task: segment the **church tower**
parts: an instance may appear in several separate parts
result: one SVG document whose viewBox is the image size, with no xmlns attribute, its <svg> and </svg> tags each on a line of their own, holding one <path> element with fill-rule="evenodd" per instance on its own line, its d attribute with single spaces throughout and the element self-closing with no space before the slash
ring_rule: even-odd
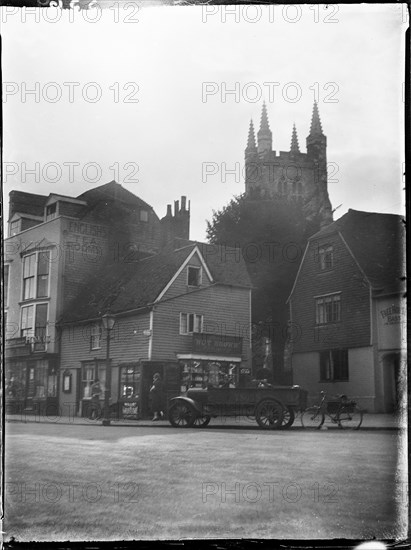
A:
<svg viewBox="0 0 411 550">
<path fill-rule="evenodd" d="M 272 133 L 270 128 L 267 110 L 265 103 L 263 104 L 256 144 L 253 122 L 251 120 L 245 156 L 245 194 L 251 200 L 277 200 L 285 198 L 302 202 L 308 220 L 319 215 L 322 227 L 332 222 L 332 207 L 328 196 L 327 177 L 327 161 L 326 157 L 327 139 L 323 133 L 317 104 L 315 101 L 312 115 L 310 132 L 306 140 L 307 149 L 306 153 L 301 152 L 295 122 L 292 129 L 290 150 L 277 152 L 272 149 Z"/>
</svg>

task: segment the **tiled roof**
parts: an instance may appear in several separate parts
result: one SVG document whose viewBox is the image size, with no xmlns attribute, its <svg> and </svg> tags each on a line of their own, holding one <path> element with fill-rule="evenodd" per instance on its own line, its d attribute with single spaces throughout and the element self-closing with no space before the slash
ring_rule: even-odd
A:
<svg viewBox="0 0 411 550">
<path fill-rule="evenodd" d="M 197 244 L 193 243 L 177 250 L 165 252 L 141 259 L 135 259 L 128 256 L 128 263 L 117 263 L 106 267 L 103 272 L 96 273 L 89 279 L 76 299 L 70 303 L 63 317 L 62 322 L 71 322 L 98 318 L 108 310 L 113 314 L 141 308 L 153 303 L 181 266 Z M 251 287 L 244 261 L 233 261 L 233 257 L 220 262 L 217 258 L 217 254 L 211 255 L 211 246 L 198 242 L 199 249 L 203 254 L 208 250 L 209 255 L 204 258 L 215 283 Z"/>
<path fill-rule="evenodd" d="M 23 214 L 29 214 L 42 217 L 44 214 L 44 209 L 48 196 L 13 190 L 10 193 L 10 197 L 9 220 L 15 212 Z"/>
<path fill-rule="evenodd" d="M 403 219 L 400 215 L 375 213 L 354 210 L 350 209 L 346 214 L 339 219 L 312 236 L 310 240 L 315 240 L 339 231 L 347 243 L 356 260 L 367 277 L 373 289 L 383 292 L 397 291 L 404 287 L 405 265 L 405 254 L 404 250 L 405 240 L 405 231 Z"/>
</svg>

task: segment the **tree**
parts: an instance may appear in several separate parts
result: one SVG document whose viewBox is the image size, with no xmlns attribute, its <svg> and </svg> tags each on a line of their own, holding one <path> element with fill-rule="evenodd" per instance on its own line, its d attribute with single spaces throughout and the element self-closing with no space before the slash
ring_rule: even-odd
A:
<svg viewBox="0 0 411 550">
<path fill-rule="evenodd" d="M 248 196 L 242 195 L 232 199 L 228 205 L 219 211 L 213 211 L 212 222 L 207 221 L 207 236 L 211 243 L 240 248 L 253 284 L 252 307 L 252 318 L 254 330 L 253 347 L 253 360 L 255 370 L 263 365 L 265 342 L 265 338 L 270 338 L 271 342 L 275 376 L 278 382 L 282 381 L 284 345 L 287 338 L 287 328 L 288 314 L 286 301 L 290 293 L 309 237 L 320 229 L 319 218 L 307 219 L 302 202 L 280 196 L 275 196 L 268 200 L 252 200 Z"/>
</svg>

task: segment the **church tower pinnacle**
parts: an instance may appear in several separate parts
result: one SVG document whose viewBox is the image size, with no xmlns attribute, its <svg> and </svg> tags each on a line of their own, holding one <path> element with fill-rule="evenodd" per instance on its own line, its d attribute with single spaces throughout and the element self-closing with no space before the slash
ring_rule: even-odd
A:
<svg viewBox="0 0 411 550">
<path fill-rule="evenodd" d="M 266 105 L 264 101 L 263 105 L 260 123 L 260 128 L 257 134 L 258 144 L 258 153 L 264 153 L 272 150 L 272 134 L 269 125 Z"/>
<path fill-rule="evenodd" d="M 247 145 L 245 152 L 248 153 L 253 153 L 257 151 L 257 147 L 256 144 L 254 127 L 252 119 L 251 118 L 250 122 Z"/>
<path fill-rule="evenodd" d="M 323 135 L 323 133 L 319 114 L 317 102 L 314 102 L 312 117 L 310 131 L 310 136 L 319 136 Z"/>
<path fill-rule="evenodd" d="M 293 125 L 292 136 L 291 140 L 290 153 L 294 154 L 296 153 L 300 153 L 300 152 L 297 133 L 295 123 Z"/>
</svg>

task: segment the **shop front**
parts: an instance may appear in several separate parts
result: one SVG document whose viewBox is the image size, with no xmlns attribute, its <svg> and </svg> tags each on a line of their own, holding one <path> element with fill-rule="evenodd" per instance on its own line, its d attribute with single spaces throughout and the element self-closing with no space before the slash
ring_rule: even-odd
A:
<svg viewBox="0 0 411 550">
<path fill-rule="evenodd" d="M 190 388 L 203 388 L 224 387 L 229 388 L 246 387 L 251 381 L 251 369 L 242 363 L 242 338 L 215 334 L 195 333 L 193 336 L 191 353 L 185 354 L 177 354 L 180 366 L 181 385 L 179 390 L 183 393 Z"/>
<path fill-rule="evenodd" d="M 46 353 L 43 346 L 35 342 L 30 342 L 25 338 L 17 338 L 6 341 L 5 352 L 5 398 L 6 414 L 31 414 L 53 416 L 58 416 L 58 378 L 57 355 Z"/>
</svg>

